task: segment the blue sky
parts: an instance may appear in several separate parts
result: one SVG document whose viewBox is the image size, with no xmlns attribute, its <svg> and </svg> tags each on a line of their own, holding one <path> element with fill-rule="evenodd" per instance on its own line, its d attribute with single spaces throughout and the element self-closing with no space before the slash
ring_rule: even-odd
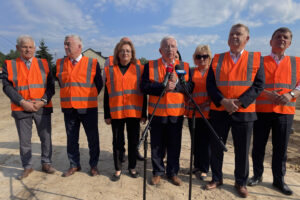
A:
<svg viewBox="0 0 300 200">
<path fill-rule="evenodd" d="M 213 54 L 228 51 L 227 40 L 229 30 L 232 25 L 240 22 L 250 26 L 250 41 L 245 48 L 250 51 L 261 51 L 263 56 L 270 53 L 269 40 L 274 30 L 283 26 L 289 27 L 293 32 L 293 39 L 291 47 L 286 52 L 290 55 L 300 56 L 300 0 L 213 0 L 209 1 L 205 0 L 6 0 L 1 0 L 0 5 L 1 10 L 0 15 L 0 51 L 7 54 L 10 49 L 15 49 L 16 38 L 22 34 L 32 35 L 38 46 L 39 42 L 43 37 L 51 53 L 57 58 L 64 56 L 63 41 L 66 34 L 79 34 L 83 39 L 84 49 L 91 48 L 97 51 L 101 51 L 104 56 L 112 55 L 115 44 L 123 37 L 126 36 L 131 38 L 136 48 L 138 58 L 143 57 L 150 59 L 160 58 L 159 49 L 160 40 L 165 36 L 172 35 L 178 40 L 178 47 L 184 60 L 193 65 L 192 55 L 197 45 L 202 44 L 207 44 L 211 46 Z"/>
</svg>

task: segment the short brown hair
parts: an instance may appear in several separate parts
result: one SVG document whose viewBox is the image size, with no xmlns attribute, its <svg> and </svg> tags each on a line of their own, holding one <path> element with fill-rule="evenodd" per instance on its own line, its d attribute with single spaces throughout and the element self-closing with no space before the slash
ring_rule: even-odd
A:
<svg viewBox="0 0 300 200">
<path fill-rule="evenodd" d="M 114 52 L 114 59 L 113 61 L 114 65 L 119 65 L 120 63 L 120 61 L 119 56 L 118 56 L 122 46 L 127 44 L 128 45 L 131 47 L 131 51 L 133 51 L 131 53 L 132 57 L 130 63 L 135 64 L 137 63 L 136 58 L 136 53 L 133 43 L 130 41 L 125 41 L 121 40 L 115 47 Z"/>
<path fill-rule="evenodd" d="M 277 31 L 276 29 L 272 35 L 271 39 L 273 39 L 273 38 L 277 32 L 284 33 L 288 33 L 286 32 L 290 33 L 291 37 L 292 40 L 292 32 L 289 28 L 285 27 L 281 27 L 277 29 Z"/>
</svg>

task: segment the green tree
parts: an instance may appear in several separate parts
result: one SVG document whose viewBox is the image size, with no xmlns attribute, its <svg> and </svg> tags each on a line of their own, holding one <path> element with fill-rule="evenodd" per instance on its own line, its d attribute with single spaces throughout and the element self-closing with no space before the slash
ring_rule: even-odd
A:
<svg viewBox="0 0 300 200">
<path fill-rule="evenodd" d="M 0 53 L 0 67 L 2 67 L 4 63 L 5 59 L 5 55 L 1 52 Z"/>
<path fill-rule="evenodd" d="M 56 72 L 55 64 L 53 62 L 53 56 L 48 52 L 48 48 L 45 43 L 44 39 L 41 39 L 39 46 L 39 50 L 37 51 L 36 52 L 36 57 L 38 58 L 42 58 L 47 60 L 49 67 L 51 70 L 54 76 L 55 76 Z"/>
<path fill-rule="evenodd" d="M 9 52 L 6 56 L 5 59 L 9 60 L 18 58 L 20 55 L 18 51 L 16 50 L 10 50 L 10 54 Z"/>
<path fill-rule="evenodd" d="M 148 61 L 146 58 L 142 57 L 139 59 L 142 65 L 144 65 L 149 62 Z"/>
</svg>

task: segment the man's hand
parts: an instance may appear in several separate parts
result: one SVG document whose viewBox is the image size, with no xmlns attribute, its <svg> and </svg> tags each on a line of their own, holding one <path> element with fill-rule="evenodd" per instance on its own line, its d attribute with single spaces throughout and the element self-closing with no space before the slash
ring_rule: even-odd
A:
<svg viewBox="0 0 300 200">
<path fill-rule="evenodd" d="M 292 98 L 291 94 L 289 93 L 285 93 L 277 97 L 277 104 L 282 105 L 284 105 L 288 103 Z"/>
<path fill-rule="evenodd" d="M 175 72 L 171 73 L 167 86 L 167 90 L 165 91 L 173 91 L 174 90 L 176 86 L 177 78 L 176 74 L 174 73 Z"/>
<path fill-rule="evenodd" d="M 112 124 L 111 123 L 111 118 L 107 118 L 109 119 L 105 119 L 105 123 L 108 125 Z"/>
<path fill-rule="evenodd" d="M 221 105 L 223 105 L 224 106 L 226 110 L 230 115 L 235 112 L 238 111 L 239 107 L 241 104 L 239 100 L 237 99 L 231 99 L 223 98 L 221 101 Z"/>
<path fill-rule="evenodd" d="M 35 111 L 37 111 L 45 105 L 46 104 L 42 101 L 35 101 L 34 100 L 33 105 L 35 109 Z"/>
<path fill-rule="evenodd" d="M 265 90 L 262 92 L 262 96 L 266 98 L 272 102 L 276 104 L 279 104 L 279 99 L 278 99 L 280 96 L 279 92 L 283 90 L 281 89 L 277 89 L 279 90 L 275 90 L 271 91 Z"/>
<path fill-rule="evenodd" d="M 23 99 L 24 100 L 21 100 L 20 104 L 23 108 L 25 111 L 30 112 L 36 112 L 36 110 L 34 106 L 34 103 L 30 102 L 32 101 L 27 101 Z"/>
</svg>

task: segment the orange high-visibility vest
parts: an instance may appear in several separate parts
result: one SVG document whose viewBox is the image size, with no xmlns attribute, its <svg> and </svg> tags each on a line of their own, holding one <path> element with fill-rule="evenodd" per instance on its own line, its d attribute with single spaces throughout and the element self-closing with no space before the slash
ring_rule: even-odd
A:
<svg viewBox="0 0 300 200">
<path fill-rule="evenodd" d="M 260 52 L 249 52 L 245 50 L 244 51 L 237 62 L 238 63 L 234 63 L 231 57 L 229 52 L 224 53 L 215 55 L 212 64 L 212 68 L 214 72 L 217 87 L 225 98 L 233 99 L 238 98 L 247 90 L 252 86 L 254 80 L 258 70 L 260 66 L 260 62 L 261 56 Z M 240 107 L 237 112 L 255 112 L 255 101 L 246 108 Z M 225 111 L 224 106 L 216 107 L 214 103 L 211 103 L 210 110 Z"/>
<path fill-rule="evenodd" d="M 45 93 L 47 85 L 47 78 L 50 71 L 48 66 L 47 59 L 38 59 L 34 57 L 29 70 L 23 61 L 19 57 L 15 60 L 7 60 L 5 61 L 7 68 L 8 76 L 8 80 L 12 82 L 13 86 L 24 99 L 25 100 L 31 100 L 36 101 L 41 99 Z M 25 111 L 22 107 L 15 104 L 11 102 L 11 111 Z M 43 107 L 52 108 L 52 103 L 51 101 Z"/>
<path fill-rule="evenodd" d="M 279 95 L 289 92 L 295 88 L 297 83 L 300 78 L 300 57 L 286 56 L 282 60 L 278 65 L 275 61 L 271 56 L 265 56 L 264 59 L 265 83 L 265 90 L 271 91 L 281 89 L 283 90 L 277 93 L 281 94 Z M 295 109 L 296 99 L 294 98 L 289 102 L 285 105 L 279 105 L 275 104 L 261 95 L 256 99 L 256 112 L 271 112 L 285 114 L 295 114 Z"/>
<path fill-rule="evenodd" d="M 164 96 L 161 99 L 156 111 L 154 115 L 157 116 L 164 116 L 162 117 L 171 116 L 179 116 L 184 115 L 185 110 L 184 95 L 184 94 L 177 92 L 166 92 Z M 163 64 L 162 59 L 161 57 L 160 59 L 152 61 L 149 61 L 149 80 L 152 82 L 156 81 L 162 83 L 164 79 L 164 77 L 166 73 L 166 68 Z M 150 95 L 149 94 L 148 114 L 152 114 L 156 103 L 159 97 Z M 185 72 L 186 70 L 186 75 L 184 76 L 186 83 L 189 79 L 189 64 L 184 62 L 179 62 L 179 60 L 175 60 L 175 65 L 179 64 L 184 67 Z"/>
<path fill-rule="evenodd" d="M 206 86 L 206 82 L 208 71 L 207 69 L 203 76 L 199 69 L 199 67 L 195 67 L 197 68 L 191 68 L 191 72 L 192 80 L 194 83 L 194 87 L 193 92 L 191 95 L 197 104 L 199 105 L 209 100 L 209 97 L 207 93 Z M 190 102 L 186 104 L 186 115 L 188 118 L 192 118 L 193 111 L 194 109 L 194 105 Z M 205 110 L 201 110 L 205 117 L 206 118 L 208 118 L 209 114 L 209 110 L 210 106 L 208 104 L 208 106 L 203 109 Z M 202 117 L 200 113 L 196 110 L 195 111 L 195 117 L 197 118 Z"/>
<path fill-rule="evenodd" d="M 143 95 L 140 90 L 140 84 L 141 76 L 144 70 L 144 66 L 131 64 L 124 75 L 122 73 L 118 65 L 111 66 L 107 66 L 104 68 L 106 77 L 106 86 L 108 91 L 109 97 L 109 103 L 111 118 L 114 119 L 121 119 L 130 117 L 137 118 L 141 118 L 142 114 L 143 100 Z"/>
<path fill-rule="evenodd" d="M 109 66 L 113 66 L 115 64 L 113 63 L 114 57 L 113 56 L 109 56 L 108 60 L 109 58 Z M 137 59 L 137 65 L 140 65 L 141 67 L 141 64 L 140 60 Z"/>
<path fill-rule="evenodd" d="M 60 91 L 61 105 L 62 108 L 72 108 L 79 109 L 94 108 L 98 106 L 97 101 L 98 92 L 94 82 L 95 74 L 96 76 L 97 59 L 90 58 L 83 56 L 79 62 L 74 66 L 72 64 L 68 56 L 62 59 L 58 59 L 56 66 L 57 71 L 56 75 L 60 83 L 60 87 L 61 87 Z"/>
</svg>

